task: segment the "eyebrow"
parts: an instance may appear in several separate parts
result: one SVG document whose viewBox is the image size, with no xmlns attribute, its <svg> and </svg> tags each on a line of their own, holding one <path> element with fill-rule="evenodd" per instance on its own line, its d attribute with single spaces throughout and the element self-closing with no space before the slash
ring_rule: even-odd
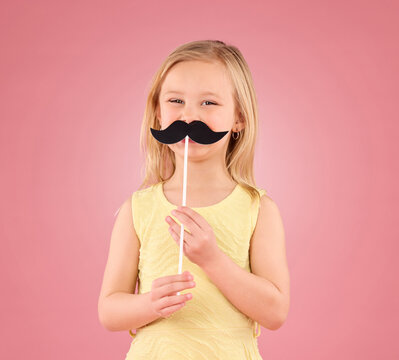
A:
<svg viewBox="0 0 399 360">
<path fill-rule="evenodd" d="M 206 91 L 199 94 L 202 95 L 209 95 L 217 97 L 221 97 L 219 95 L 213 92 Z M 184 94 L 178 91 L 172 90 L 165 92 L 164 95 L 170 94 L 171 93 L 176 94 L 180 94 L 180 95 Z"/>
</svg>

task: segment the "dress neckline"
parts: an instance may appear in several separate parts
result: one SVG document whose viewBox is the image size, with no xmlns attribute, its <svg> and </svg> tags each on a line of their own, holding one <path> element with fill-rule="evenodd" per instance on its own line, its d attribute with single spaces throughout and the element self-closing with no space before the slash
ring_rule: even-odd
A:
<svg viewBox="0 0 399 360">
<path fill-rule="evenodd" d="M 209 209 L 218 207 L 230 201 L 237 194 L 240 185 L 237 183 L 232 192 L 223 199 L 217 203 L 206 206 L 198 207 L 189 207 L 192 209 Z M 182 204 L 176 205 L 171 203 L 166 197 L 163 190 L 163 182 L 159 182 L 159 183 L 154 186 L 156 186 L 156 190 L 158 193 L 161 200 L 166 206 L 176 208 Z"/>
</svg>

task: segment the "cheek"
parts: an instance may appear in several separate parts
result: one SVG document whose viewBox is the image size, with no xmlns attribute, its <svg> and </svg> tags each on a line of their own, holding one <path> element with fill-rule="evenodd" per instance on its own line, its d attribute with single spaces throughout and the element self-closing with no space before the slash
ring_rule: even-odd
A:
<svg viewBox="0 0 399 360">
<path fill-rule="evenodd" d="M 234 117 L 228 112 L 228 113 L 224 111 L 220 111 L 216 112 L 213 112 L 215 113 L 205 115 L 203 121 L 214 131 L 227 131 L 231 130 L 234 120 L 233 122 Z"/>
<path fill-rule="evenodd" d="M 170 104 L 163 107 L 164 114 L 168 116 L 172 116 L 180 112 L 181 109 L 179 110 L 178 106 L 174 106 L 171 104 Z"/>
<path fill-rule="evenodd" d="M 168 107 L 164 107 L 162 110 L 161 114 L 162 122 L 161 121 L 163 130 L 164 129 L 166 128 L 175 121 L 179 119 L 180 115 L 180 113 L 175 109 Z"/>
</svg>

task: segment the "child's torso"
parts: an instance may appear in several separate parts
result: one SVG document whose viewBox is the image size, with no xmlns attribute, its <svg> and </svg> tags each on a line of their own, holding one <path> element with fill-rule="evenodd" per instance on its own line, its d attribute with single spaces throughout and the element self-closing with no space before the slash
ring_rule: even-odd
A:
<svg viewBox="0 0 399 360">
<path fill-rule="evenodd" d="M 170 333 L 174 331 L 183 331 L 186 336 L 192 331 L 214 331 L 223 330 L 224 334 L 230 334 L 234 331 L 240 331 L 254 338 L 259 335 L 260 328 L 256 329 L 258 324 L 237 309 L 210 280 L 200 267 L 183 255 L 183 262 L 182 271 L 187 270 L 193 274 L 196 286 L 180 293 L 192 292 L 193 297 L 183 308 L 177 311 L 167 318 L 160 318 L 149 324 L 137 330 L 134 343 L 147 334 L 158 332 Z M 151 291 L 152 283 L 157 278 L 178 273 L 179 247 L 168 231 L 169 226 L 164 219 L 168 214 L 179 224 L 181 223 L 169 212 L 176 207 L 165 197 L 161 182 L 142 190 L 136 191 L 132 196 L 132 203 L 133 221 L 136 233 L 140 242 L 140 253 L 138 269 L 139 293 L 145 293 Z M 250 272 L 249 251 L 251 237 L 256 224 L 259 207 L 259 199 L 252 201 L 250 195 L 238 184 L 229 195 L 214 205 L 202 207 L 191 207 L 203 217 L 213 229 L 219 248 L 244 270 Z M 257 188 L 261 195 L 265 194 L 265 190 Z"/>
</svg>

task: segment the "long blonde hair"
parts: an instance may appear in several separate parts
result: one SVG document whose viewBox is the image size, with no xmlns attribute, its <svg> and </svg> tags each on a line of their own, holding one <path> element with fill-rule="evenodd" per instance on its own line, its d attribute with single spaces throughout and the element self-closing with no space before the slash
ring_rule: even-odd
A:
<svg viewBox="0 0 399 360">
<path fill-rule="evenodd" d="M 252 77 L 247 63 L 238 48 L 232 45 L 226 45 L 223 41 L 211 40 L 189 42 L 177 47 L 165 60 L 153 77 L 150 87 L 140 134 L 140 149 L 145 158 L 145 177 L 139 189 L 147 187 L 159 182 L 164 182 L 172 176 L 175 170 L 175 156 L 172 150 L 166 145 L 157 141 L 150 132 L 150 127 L 160 130 L 160 125 L 157 119 L 156 112 L 159 105 L 159 96 L 163 82 L 169 70 L 176 64 L 183 61 L 198 60 L 207 62 L 218 61 L 224 64 L 233 82 L 234 89 L 235 114 L 240 116 L 245 122 L 245 126 L 237 140 L 230 138 L 226 153 L 225 161 L 227 170 L 233 180 L 247 190 L 252 200 L 259 195 L 253 173 L 253 164 L 256 138 L 258 129 L 258 113 L 257 102 Z M 140 174 L 143 175 L 143 167 Z"/>
</svg>

